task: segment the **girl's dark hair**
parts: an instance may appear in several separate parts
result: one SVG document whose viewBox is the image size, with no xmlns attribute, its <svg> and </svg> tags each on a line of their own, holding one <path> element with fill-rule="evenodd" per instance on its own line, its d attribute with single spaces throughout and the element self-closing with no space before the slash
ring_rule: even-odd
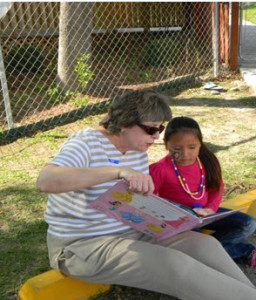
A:
<svg viewBox="0 0 256 300">
<path fill-rule="evenodd" d="M 121 131 L 121 127 L 131 127 L 137 124 L 148 121 L 157 122 L 162 122 L 169 121 L 172 115 L 171 110 L 164 96 L 158 93 L 153 90 L 135 90 L 125 94 L 121 97 L 114 100 L 109 108 L 108 113 L 104 119 L 100 123 L 103 127 L 107 129 L 110 134 L 115 134 Z"/>
<path fill-rule="evenodd" d="M 221 183 L 222 179 L 221 168 L 220 164 L 217 158 L 212 151 L 210 151 L 203 141 L 203 137 L 199 125 L 194 119 L 187 117 L 181 116 L 183 117 L 176 117 L 171 120 L 168 124 L 165 131 L 164 138 L 164 142 L 166 146 L 169 139 L 173 134 L 180 132 L 188 132 L 194 134 L 199 140 L 201 145 L 199 153 L 199 157 L 201 161 L 204 166 L 206 173 L 206 187 L 209 191 L 209 189 L 216 189 L 220 192 Z"/>
</svg>

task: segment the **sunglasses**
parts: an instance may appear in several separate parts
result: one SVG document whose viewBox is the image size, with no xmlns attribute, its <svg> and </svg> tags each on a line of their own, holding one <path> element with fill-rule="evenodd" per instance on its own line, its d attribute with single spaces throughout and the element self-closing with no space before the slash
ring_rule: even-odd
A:
<svg viewBox="0 0 256 300">
<path fill-rule="evenodd" d="M 138 124 L 136 125 L 143 129 L 146 133 L 150 135 L 154 135 L 155 133 L 159 132 L 159 135 L 165 128 L 166 127 L 162 125 L 161 124 L 159 128 L 155 127 L 153 127 L 146 125 L 140 124 Z"/>
</svg>

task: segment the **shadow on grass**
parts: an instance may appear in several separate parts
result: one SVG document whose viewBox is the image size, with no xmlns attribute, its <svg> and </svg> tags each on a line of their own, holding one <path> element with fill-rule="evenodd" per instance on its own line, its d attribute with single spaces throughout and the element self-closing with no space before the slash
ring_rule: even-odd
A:
<svg viewBox="0 0 256 300">
<path fill-rule="evenodd" d="M 5 300 L 17 299 L 16 295 L 24 282 L 29 278 L 46 271 L 50 269 L 49 267 L 48 256 L 46 245 L 46 236 L 47 226 L 44 221 L 34 221 L 32 222 L 20 221 L 19 228 L 16 233 L 12 232 L 8 235 L 6 231 L 0 241 L 0 250 L 1 254 L 0 259 L 1 269 L 2 269 L 0 278 L 0 299 Z"/>
<path fill-rule="evenodd" d="M 255 109 L 256 105 L 256 96 L 251 96 L 253 97 L 242 97 L 238 99 L 213 98 L 206 97 L 190 98 L 185 99 L 183 98 L 179 98 L 171 99 L 169 100 L 169 104 L 174 107 L 179 106 L 184 106 L 191 107 L 196 106 L 213 107 L 234 108 L 250 108 Z"/>
<path fill-rule="evenodd" d="M 43 218 L 44 206 L 45 200 L 41 193 L 32 188 L 24 186 L 20 187 L 9 187 L 0 191 L 1 206 L 0 223 L 1 228 L 0 235 L 0 288 L 0 300 L 12 300 L 17 299 L 17 293 L 26 280 L 34 276 L 50 269 L 49 265 L 46 240 L 47 225 Z"/>
<path fill-rule="evenodd" d="M 204 142 L 204 143 L 212 152 L 217 153 L 219 151 L 226 150 L 235 146 L 236 146 L 247 143 L 248 142 L 252 141 L 256 139 L 256 135 L 253 136 L 249 138 L 238 141 L 235 142 L 229 145 L 225 146 L 215 144 L 208 142 Z M 163 145 L 161 146 L 165 147 L 163 142 L 155 142 L 155 145 Z"/>
<path fill-rule="evenodd" d="M 206 142 L 205 144 L 209 149 L 215 153 L 219 151 L 226 150 L 232 147 L 247 143 L 248 142 L 252 141 L 256 139 L 256 135 L 253 136 L 249 138 L 238 141 L 231 144 L 227 146 L 222 146 Z"/>
</svg>

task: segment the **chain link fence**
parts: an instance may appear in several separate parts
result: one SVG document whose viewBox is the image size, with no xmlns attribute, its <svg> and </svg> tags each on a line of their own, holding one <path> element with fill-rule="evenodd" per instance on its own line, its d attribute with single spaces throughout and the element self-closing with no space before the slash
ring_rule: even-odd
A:
<svg viewBox="0 0 256 300">
<path fill-rule="evenodd" d="M 1 18 L 0 26 L 2 59 L 1 86 L 2 90 L 0 104 L 0 124 L 1 130 L 0 139 L 2 144 L 24 135 L 32 134 L 39 129 L 45 129 L 93 114 L 104 112 L 113 99 L 128 90 L 150 88 L 161 90 L 193 82 L 196 76 L 212 68 L 213 57 L 212 34 L 212 3 L 196 2 L 64 2 L 13 2 L 5 16 Z"/>
</svg>

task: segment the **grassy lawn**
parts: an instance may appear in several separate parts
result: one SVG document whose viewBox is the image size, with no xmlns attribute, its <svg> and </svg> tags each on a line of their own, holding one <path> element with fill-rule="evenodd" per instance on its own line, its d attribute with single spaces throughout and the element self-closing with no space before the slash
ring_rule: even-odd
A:
<svg viewBox="0 0 256 300">
<path fill-rule="evenodd" d="M 243 19 L 247 21 L 249 21 L 255 24 L 256 24 L 256 3 L 254 2 L 248 2 L 249 4 L 248 6 L 247 3 L 244 3 L 243 6 Z"/>
<path fill-rule="evenodd" d="M 47 227 L 44 221 L 43 216 L 47 199 L 47 195 L 36 190 L 35 185 L 38 174 L 41 169 L 57 152 L 60 146 L 70 134 L 84 127 L 97 125 L 102 116 L 94 116 L 44 132 L 40 132 L 32 137 L 22 138 L 11 144 L 0 147 L 1 162 L 0 167 L 0 286 L 0 300 L 12 300 L 17 299 L 17 292 L 26 280 L 49 269 L 46 244 L 46 233 Z M 256 128 L 255 117 L 256 99 L 237 74 L 215 82 L 228 91 L 215 95 L 201 87 L 205 83 L 199 83 L 189 88 L 177 90 L 169 90 L 165 92 L 169 99 L 174 116 L 186 115 L 194 118 L 200 123 L 206 144 L 217 154 L 222 166 L 224 179 L 226 186 L 224 200 L 240 193 L 256 188 L 255 176 L 256 170 Z M 149 151 L 150 162 L 155 161 L 166 154 L 161 138 Z"/>
</svg>

